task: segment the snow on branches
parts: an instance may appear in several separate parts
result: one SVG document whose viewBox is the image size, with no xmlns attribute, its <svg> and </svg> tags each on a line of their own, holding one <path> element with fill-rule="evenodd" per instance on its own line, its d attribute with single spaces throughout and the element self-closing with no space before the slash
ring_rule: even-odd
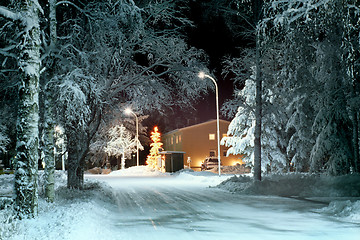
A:
<svg viewBox="0 0 360 240">
<path fill-rule="evenodd" d="M 118 157 L 122 156 L 121 165 L 121 169 L 125 169 L 125 157 L 128 157 L 131 153 L 136 151 L 137 144 L 136 143 L 136 139 L 132 139 L 131 133 L 122 125 L 117 125 L 111 128 L 110 128 L 108 132 L 109 140 L 104 150 L 109 156 L 113 156 Z M 142 150 L 143 148 L 140 143 L 139 145 Z"/>
</svg>

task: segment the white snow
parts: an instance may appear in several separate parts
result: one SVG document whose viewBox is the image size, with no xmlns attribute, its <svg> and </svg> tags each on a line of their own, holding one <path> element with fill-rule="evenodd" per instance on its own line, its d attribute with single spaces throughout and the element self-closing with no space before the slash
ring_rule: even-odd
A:
<svg viewBox="0 0 360 240">
<path fill-rule="evenodd" d="M 138 167 L 134 167 L 128 168 L 123 170 L 113 171 L 108 175 L 113 176 L 124 176 L 122 177 L 131 176 L 161 176 L 168 175 L 167 173 L 163 173 L 159 171 L 157 171 L 146 166 L 140 166 Z"/>
<path fill-rule="evenodd" d="M 262 186 L 256 186 L 245 176 L 224 175 L 220 176 L 211 172 L 195 172 L 188 169 L 172 174 L 151 170 L 147 167 L 141 166 L 113 172 L 108 175 L 85 175 L 85 190 L 79 191 L 66 189 L 66 172 L 56 171 L 56 201 L 52 204 L 47 203 L 40 197 L 38 218 L 19 221 L 13 218 L 10 207 L 0 210 L 0 239 L 37 239 L 72 239 L 76 240 L 89 239 L 182 239 L 287 239 L 360 239 L 360 213 L 359 176 L 335 177 L 294 174 L 282 176 L 275 175 L 266 177 Z M 11 195 L 13 180 L 11 175 L 0 175 L 0 183 L 6 190 L 1 189 L 0 194 Z M 40 187 L 42 182 L 42 172 L 40 172 Z M 310 190 L 305 189 L 312 183 Z"/>
<path fill-rule="evenodd" d="M 9 9 L 5 7 L 1 6 L 0 7 L 0 15 L 5 16 L 3 17 L 8 18 L 15 21 L 16 20 L 20 19 L 21 18 L 21 14 L 19 13 L 13 12 Z"/>
</svg>

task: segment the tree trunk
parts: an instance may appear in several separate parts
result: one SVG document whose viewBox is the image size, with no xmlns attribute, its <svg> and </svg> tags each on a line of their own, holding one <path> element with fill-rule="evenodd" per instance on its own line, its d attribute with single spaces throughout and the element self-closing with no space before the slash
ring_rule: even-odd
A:
<svg viewBox="0 0 360 240">
<path fill-rule="evenodd" d="M 54 137 L 55 131 L 54 115 L 53 108 L 54 100 L 51 93 L 49 94 L 46 90 L 47 80 L 42 88 L 45 90 L 44 93 L 45 102 L 44 107 L 44 119 L 45 123 L 44 130 L 44 141 L 45 179 L 45 196 L 48 202 L 53 202 L 55 197 L 55 192 L 54 188 L 55 180 L 54 173 L 55 175 L 55 159 L 54 152 L 55 144 Z M 49 0 L 49 14 L 50 36 L 50 52 L 54 49 L 56 45 L 57 36 L 56 25 L 56 0 Z M 56 59 L 52 59 L 52 63 Z M 49 78 L 52 74 L 54 73 L 50 73 Z M 53 57 L 52 53 L 50 56 Z"/>
<path fill-rule="evenodd" d="M 347 69 L 346 70 L 347 75 L 350 86 L 350 96 L 352 100 L 356 98 L 358 93 L 357 90 L 357 83 L 356 74 L 357 70 L 356 63 L 357 50 L 356 44 L 354 45 L 355 40 L 354 37 L 356 38 L 359 32 L 353 30 L 359 28 L 358 16 L 353 12 L 349 10 L 349 6 L 342 5 L 343 10 L 342 14 L 344 17 L 343 21 L 344 31 L 343 41 L 342 45 L 345 49 L 343 57 L 345 61 Z M 352 144 L 353 150 L 354 160 L 351 164 L 354 172 L 360 172 L 360 164 L 359 133 L 359 129 L 358 106 L 352 102 L 350 105 L 350 113 L 352 124 Z M 355 7 L 355 2 L 353 2 L 353 3 Z"/>
<path fill-rule="evenodd" d="M 55 192 L 54 188 L 55 180 L 54 173 L 55 175 L 55 160 L 54 151 L 55 141 L 54 137 L 55 131 L 54 133 L 53 112 L 52 103 L 49 102 L 48 95 L 45 101 L 45 115 L 44 113 L 45 125 L 43 131 L 44 131 L 44 135 L 43 139 L 44 143 L 44 149 L 45 171 L 45 196 L 48 202 L 53 202 L 55 197 Z"/>
<path fill-rule="evenodd" d="M 68 177 L 67 184 L 68 188 L 75 189 L 81 189 L 83 188 L 84 178 L 84 158 L 81 149 L 84 149 L 80 146 L 82 146 L 81 138 L 79 137 L 81 134 L 73 132 L 72 134 L 68 134 L 67 136 L 68 142 L 67 146 L 68 152 Z"/>
<path fill-rule="evenodd" d="M 353 107 L 352 106 L 351 111 L 353 126 L 353 139 L 354 157 L 354 171 L 356 172 L 360 172 L 360 156 L 359 150 L 360 152 L 359 141 L 359 122 L 358 113 L 355 107 Z M 355 88 L 353 85 L 352 94 L 354 96 L 355 96 L 355 92 L 354 88 Z"/>
<path fill-rule="evenodd" d="M 253 0 L 252 4 L 253 8 L 254 16 L 254 22 L 256 26 L 255 32 L 256 36 L 256 93 L 256 97 L 255 118 L 256 120 L 254 136 L 254 181 L 261 181 L 261 142 L 262 120 L 262 85 L 261 66 L 261 62 L 260 57 L 261 59 L 260 48 L 260 38 L 258 29 L 258 24 L 262 18 L 262 12 L 263 0 Z"/>
<path fill-rule="evenodd" d="M 260 49 L 258 36 L 257 35 L 256 46 L 256 93 L 255 120 L 256 118 L 254 137 L 254 180 L 259 181 L 261 181 L 261 142 L 262 120 L 262 80 L 261 76 L 260 55 Z"/>
<path fill-rule="evenodd" d="M 27 1 L 23 0 L 21 3 L 21 9 L 22 17 L 20 20 L 21 44 L 19 44 L 19 69 L 22 75 L 19 86 L 19 100 L 17 126 L 17 140 L 16 149 L 17 151 L 15 169 L 15 207 L 20 218 L 25 217 L 34 217 L 37 213 L 38 198 L 37 185 L 38 152 L 39 144 L 39 129 L 38 125 L 39 119 L 39 73 L 41 61 L 40 58 L 40 41 L 39 10 L 37 1 Z"/>
<path fill-rule="evenodd" d="M 101 120 L 101 114 L 94 111 L 94 116 L 92 120 L 88 125 L 90 126 L 87 130 L 83 129 L 75 124 L 67 126 L 65 130 L 67 138 L 68 162 L 68 181 L 67 185 L 69 188 L 83 189 L 84 178 L 85 162 L 85 158 L 89 150 L 90 142 L 93 138 L 99 127 Z"/>
<path fill-rule="evenodd" d="M 122 170 L 125 169 L 125 154 L 123 150 L 121 160 L 121 168 Z"/>
</svg>

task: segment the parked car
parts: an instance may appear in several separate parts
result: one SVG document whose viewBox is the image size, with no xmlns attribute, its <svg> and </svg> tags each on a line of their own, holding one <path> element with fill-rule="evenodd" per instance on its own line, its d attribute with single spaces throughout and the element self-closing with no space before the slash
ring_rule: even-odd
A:
<svg viewBox="0 0 360 240">
<path fill-rule="evenodd" d="M 201 165 L 201 171 L 207 170 L 211 169 L 215 167 L 218 167 L 218 158 L 216 157 L 207 157 L 203 162 Z"/>
</svg>

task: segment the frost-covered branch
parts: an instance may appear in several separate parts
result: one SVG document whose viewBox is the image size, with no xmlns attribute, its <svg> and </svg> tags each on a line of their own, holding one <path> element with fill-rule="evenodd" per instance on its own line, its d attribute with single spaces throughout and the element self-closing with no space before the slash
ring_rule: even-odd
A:
<svg viewBox="0 0 360 240">
<path fill-rule="evenodd" d="M 2 6 L 0 6 L 0 16 L 4 17 L 6 19 L 14 21 L 20 20 L 22 16 L 21 13 L 14 12 L 7 8 Z"/>
<path fill-rule="evenodd" d="M 72 2 L 68 1 L 60 1 L 56 3 L 56 6 L 63 5 L 61 4 L 66 5 L 70 5 L 74 7 L 79 11 L 85 14 L 85 11 L 81 8 Z"/>
</svg>

